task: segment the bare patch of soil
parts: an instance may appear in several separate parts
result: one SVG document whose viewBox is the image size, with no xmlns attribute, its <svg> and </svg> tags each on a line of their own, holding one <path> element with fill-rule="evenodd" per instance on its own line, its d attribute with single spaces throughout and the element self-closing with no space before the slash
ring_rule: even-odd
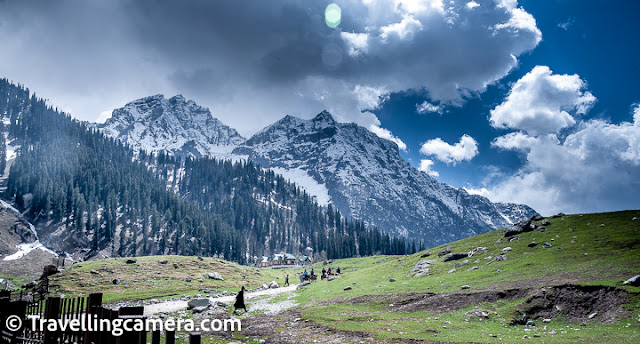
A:
<svg viewBox="0 0 640 344">
<path fill-rule="evenodd" d="M 629 293 L 614 287 L 592 286 L 584 286 L 568 284 L 559 286 L 541 288 L 534 292 L 521 307 L 519 312 L 533 319 L 553 318 L 561 315 L 566 321 L 574 323 L 585 323 L 589 321 L 597 321 L 606 324 L 614 323 L 624 312 L 623 305 L 629 302 Z"/>
</svg>

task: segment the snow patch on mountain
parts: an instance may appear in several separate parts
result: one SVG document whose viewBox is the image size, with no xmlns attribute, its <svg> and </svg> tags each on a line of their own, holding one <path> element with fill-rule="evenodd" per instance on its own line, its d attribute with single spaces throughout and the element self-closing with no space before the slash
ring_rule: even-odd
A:
<svg viewBox="0 0 640 344">
<path fill-rule="evenodd" d="M 326 185 L 319 183 L 304 170 L 300 168 L 291 169 L 287 169 L 280 167 L 276 167 L 271 169 L 276 173 L 281 175 L 290 181 L 303 188 L 304 190 L 315 198 L 319 205 L 326 206 L 331 203 L 331 198 L 326 187 Z"/>
<path fill-rule="evenodd" d="M 197 105 L 194 101 L 185 99 L 181 94 L 168 99 L 159 94 L 134 101 L 127 104 L 122 108 L 114 110 L 111 117 L 103 124 L 91 124 L 107 135 L 120 140 L 128 144 L 136 151 L 143 150 L 150 152 L 156 152 L 163 151 L 179 155 L 189 155 L 197 157 L 207 156 L 222 158 L 230 158 L 231 151 L 245 139 L 235 130 L 225 125 L 220 121 L 212 116 L 209 109 Z"/>
</svg>

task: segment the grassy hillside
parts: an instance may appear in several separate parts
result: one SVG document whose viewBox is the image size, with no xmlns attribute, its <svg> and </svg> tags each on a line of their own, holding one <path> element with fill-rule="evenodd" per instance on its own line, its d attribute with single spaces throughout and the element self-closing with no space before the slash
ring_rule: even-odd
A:
<svg viewBox="0 0 640 344">
<path fill-rule="evenodd" d="M 260 269 L 248 267 L 217 259 L 180 256 L 148 256 L 135 258 L 136 264 L 126 264 L 127 258 L 106 259 L 76 263 L 62 273 L 51 277 L 50 283 L 54 294 L 63 294 L 71 296 L 84 295 L 95 292 L 104 292 L 103 301 L 108 302 L 154 298 L 159 298 L 168 296 L 197 293 L 199 289 L 208 288 L 223 291 L 235 292 L 243 285 L 249 288 L 254 288 L 274 280 L 281 284 L 284 282 L 285 270 Z M 216 272 L 223 276 L 224 282 L 206 277 L 209 272 Z M 115 278 L 119 279 L 119 285 L 112 283 Z M 160 261 L 168 261 L 164 265 Z"/>
<path fill-rule="evenodd" d="M 640 220 L 631 220 L 640 216 L 640 210 L 614 213 L 571 215 L 551 219 L 544 232 L 534 231 L 517 235 L 518 239 L 511 241 L 499 230 L 430 249 L 431 255 L 423 258 L 425 251 L 409 256 L 370 257 L 339 260 L 330 264 L 333 268 L 340 267 L 344 273 L 334 281 L 316 283 L 306 288 L 297 298 L 299 303 L 314 305 L 301 311 L 303 316 L 335 329 L 373 333 L 378 338 L 489 342 L 519 342 L 526 336 L 537 335 L 549 342 L 574 342 L 583 338 L 601 338 L 606 342 L 629 342 L 630 338 L 640 339 L 640 287 L 623 286 L 621 282 L 640 273 Z M 468 258 L 468 262 L 456 268 L 464 259 L 446 262 L 437 254 L 448 246 L 455 253 L 466 253 L 478 247 L 488 248 Z M 407 274 L 422 259 L 436 260 L 430 267 L 429 275 L 415 278 Z M 536 323 L 536 327 L 510 326 L 515 320 L 521 320 L 524 313 Z M 488 312 L 488 318 L 469 317 L 464 315 L 477 307 Z M 506 261 L 493 261 L 507 246 Z M 315 264 L 316 271 L 321 271 L 323 264 Z M 548 324 L 541 321 L 547 316 L 552 319 Z M 550 243 L 553 247 L 543 248 L 544 242 Z M 534 241 L 539 244 L 534 247 L 527 246 Z M 541 293 L 548 293 L 549 297 L 540 297 Z M 597 287 L 580 288 L 572 285 Z M 353 289 L 344 291 L 348 285 Z"/>
</svg>

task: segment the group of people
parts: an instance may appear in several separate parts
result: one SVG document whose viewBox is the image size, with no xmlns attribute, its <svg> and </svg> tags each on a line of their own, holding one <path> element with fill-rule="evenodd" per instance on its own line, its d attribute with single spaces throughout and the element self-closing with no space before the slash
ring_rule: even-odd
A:
<svg viewBox="0 0 640 344">
<path fill-rule="evenodd" d="M 330 267 L 327 269 L 323 268 L 322 271 L 321 279 L 324 279 L 328 277 L 328 276 L 341 274 L 341 270 L 340 267 L 338 267 L 334 270 Z"/>
</svg>

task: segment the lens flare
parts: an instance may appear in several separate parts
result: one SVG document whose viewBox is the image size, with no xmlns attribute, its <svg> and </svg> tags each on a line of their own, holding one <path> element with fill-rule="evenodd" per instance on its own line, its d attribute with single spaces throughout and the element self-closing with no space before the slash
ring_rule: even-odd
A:
<svg viewBox="0 0 640 344">
<path fill-rule="evenodd" d="M 327 26 L 331 28 L 335 28 L 340 25 L 341 21 L 341 8 L 335 3 L 331 3 L 326 7 L 325 12 L 325 22 Z"/>
</svg>

